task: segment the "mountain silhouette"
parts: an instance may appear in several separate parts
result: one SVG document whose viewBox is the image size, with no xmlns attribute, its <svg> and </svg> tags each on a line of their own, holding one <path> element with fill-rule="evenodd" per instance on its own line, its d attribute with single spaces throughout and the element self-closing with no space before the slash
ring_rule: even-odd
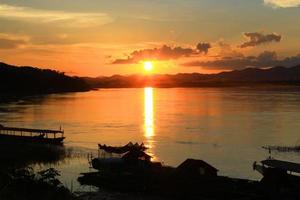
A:
<svg viewBox="0 0 300 200">
<path fill-rule="evenodd" d="M 184 73 L 173 75 L 132 75 L 126 76 L 116 75 L 108 77 L 88 78 L 84 78 L 91 86 L 101 88 L 144 87 L 148 86 L 159 87 L 215 87 L 236 86 L 270 84 L 295 85 L 300 85 L 300 65 L 293 67 L 288 68 L 286 67 L 275 67 L 266 69 L 252 68 L 248 68 L 241 70 L 236 70 L 227 72 L 223 72 L 216 74 Z"/>
</svg>

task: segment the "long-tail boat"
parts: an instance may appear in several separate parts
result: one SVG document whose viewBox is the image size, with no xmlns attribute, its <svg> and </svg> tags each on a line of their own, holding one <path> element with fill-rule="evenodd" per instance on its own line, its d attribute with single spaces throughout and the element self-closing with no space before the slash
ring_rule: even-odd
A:
<svg viewBox="0 0 300 200">
<path fill-rule="evenodd" d="M 257 171 L 263 175 L 263 177 L 262 182 L 275 184 L 286 184 L 291 185 L 291 184 L 295 185 L 300 186 L 300 175 L 299 177 L 300 171 L 300 164 L 292 162 L 274 159 L 273 158 L 269 158 L 267 159 L 259 162 L 262 164 L 257 164 L 257 162 L 253 162 L 253 169 Z"/>
<path fill-rule="evenodd" d="M 65 138 L 64 135 L 64 131 L 62 130 L 54 130 L 40 129 L 24 128 L 8 127 L 1 125 L 0 126 L 0 141 L 11 142 L 28 142 L 42 144 L 47 144 L 62 145 Z"/>
<path fill-rule="evenodd" d="M 144 152 L 148 149 L 147 148 L 143 143 L 141 144 L 136 143 L 134 144 L 130 142 L 129 143 L 123 146 L 116 147 L 98 144 L 99 149 L 98 150 L 98 158 L 95 158 L 91 160 L 92 167 L 96 169 L 107 168 L 125 168 L 129 166 L 131 167 L 134 166 L 138 166 L 140 167 L 144 165 L 148 165 L 151 164 L 151 156 Z M 99 152 L 102 151 L 102 153 Z"/>
</svg>

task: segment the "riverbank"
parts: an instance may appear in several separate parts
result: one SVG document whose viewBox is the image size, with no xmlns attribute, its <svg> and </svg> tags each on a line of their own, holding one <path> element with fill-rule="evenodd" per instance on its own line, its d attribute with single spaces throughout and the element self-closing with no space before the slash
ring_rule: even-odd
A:
<svg viewBox="0 0 300 200">
<path fill-rule="evenodd" d="M 59 176 L 59 172 L 52 168 L 46 170 L 35 172 L 30 168 L 23 168 L 6 171 L 0 171 L 0 200 L 18 200 L 22 199 L 33 200 L 37 200 L 41 199 L 48 200 L 74 200 L 78 198 L 61 183 L 56 177 Z"/>
<path fill-rule="evenodd" d="M 114 190 L 107 190 L 107 188 L 103 189 L 103 187 L 99 188 L 99 191 L 95 192 L 89 192 L 81 193 L 78 197 L 82 200 L 147 200 L 182 200 L 180 199 L 194 200 L 198 199 L 205 200 L 222 200 L 226 199 L 231 200 L 260 200 L 264 199 L 275 200 L 298 200 L 300 196 L 298 192 L 299 184 L 295 182 L 283 183 L 274 182 L 271 180 L 253 181 L 229 178 L 227 177 L 222 177 L 227 179 L 227 182 L 218 181 L 214 183 L 205 179 L 199 182 L 195 182 L 191 180 L 186 180 L 185 185 L 180 185 L 180 187 L 176 187 L 170 188 L 169 195 L 164 192 L 160 193 L 142 192 L 129 192 Z"/>
<path fill-rule="evenodd" d="M 150 195 L 140 194 L 133 194 L 118 192 L 107 191 L 103 190 L 100 190 L 96 192 L 91 192 L 79 193 L 78 198 L 81 200 L 170 200 L 173 198 L 169 198 L 163 197 Z"/>
<path fill-rule="evenodd" d="M 113 194 L 120 194 L 125 198 L 127 196 L 144 199 L 150 198 L 159 199 L 223 199 L 223 197 L 230 199 L 258 199 L 264 196 L 259 182 L 241 179 L 236 179 L 222 176 L 212 177 L 203 176 L 199 177 L 188 177 L 172 175 L 160 175 L 152 174 L 152 176 L 142 175 L 141 174 L 137 177 L 133 177 L 129 175 L 119 176 L 108 175 L 104 178 L 105 175 L 99 176 L 93 174 L 94 178 L 92 181 L 90 177 L 90 183 L 86 183 L 84 184 L 91 184 L 98 187 L 100 191 L 102 188 L 109 189 L 110 191 L 114 191 Z M 102 194 L 102 190 L 100 193 L 91 193 L 90 196 L 95 199 Z M 118 195 L 112 197 L 112 199 L 118 199 Z"/>
<path fill-rule="evenodd" d="M 61 182 L 60 178 L 60 171 L 59 171 L 52 167 L 39 170 L 34 169 L 36 165 L 41 165 L 48 164 L 54 166 L 59 162 L 61 162 L 71 155 L 71 150 L 66 148 L 63 146 L 43 144 L 39 144 L 38 142 L 30 142 L 13 140 L 0 140 L 0 185 L 0 200 L 18 200 L 22 199 L 31 200 L 38 200 L 42 198 L 45 200 L 74 200 L 78 199 L 76 195 Z"/>
<path fill-rule="evenodd" d="M 10 186 L 3 190 L 0 189 L 0 198 L 6 200 L 13 200 L 25 197 L 30 200 L 34 200 L 41 196 L 49 197 L 43 199 L 80 200 L 139 200 L 161 200 L 192 199 L 217 200 L 229 199 L 240 200 L 251 199 L 255 200 L 262 199 L 287 199 L 284 197 L 289 197 L 289 199 L 300 199 L 297 195 L 298 187 L 294 182 L 287 184 L 279 184 L 273 181 L 271 182 L 265 180 L 261 181 L 253 181 L 245 179 L 239 179 L 221 176 L 212 177 L 202 176 L 178 176 L 178 174 L 174 174 L 175 170 L 156 176 L 149 176 L 143 174 L 133 178 L 130 174 L 118 175 L 114 177 L 109 174 L 105 174 L 100 171 L 98 176 L 91 175 L 97 182 L 98 191 L 92 192 L 83 192 L 81 191 L 73 193 L 72 185 L 64 186 L 56 176 L 61 172 L 54 169 L 50 169 L 51 179 L 60 184 L 56 185 L 49 185 L 44 183 L 45 179 L 41 179 L 42 171 L 47 171 L 48 169 L 34 172 L 25 168 L 21 167 L 14 170 L 10 168 L 8 173 L 1 170 L 0 179 L 2 181 L 6 179 Z M 54 163 L 59 160 L 63 160 L 66 155 L 61 151 L 47 150 L 41 151 L 40 147 L 33 148 L 16 145 L 20 147 L 18 152 L 15 151 L 11 153 L 13 160 L 17 161 L 21 161 L 26 158 L 32 161 L 23 162 L 27 165 L 33 162 L 43 163 L 47 162 Z M 17 188 L 27 188 L 20 192 Z M 8 152 L 3 152 L 2 148 L 3 155 L 7 156 Z M 88 161 L 86 160 L 84 165 L 88 166 Z M 48 154 L 54 154 L 53 158 Z M 58 158 L 54 155 L 60 155 Z M 33 194 L 35 190 L 39 191 Z M 1 164 L 3 168 L 3 162 Z M 51 181 L 51 184 L 55 182 Z M 2 183 L 2 189 L 4 184 Z"/>
</svg>

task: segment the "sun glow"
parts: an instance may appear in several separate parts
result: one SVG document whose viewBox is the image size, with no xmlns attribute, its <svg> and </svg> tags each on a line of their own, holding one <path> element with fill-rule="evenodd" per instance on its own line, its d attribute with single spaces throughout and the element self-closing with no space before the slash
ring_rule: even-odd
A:
<svg viewBox="0 0 300 200">
<path fill-rule="evenodd" d="M 153 69 L 153 63 L 151 61 L 148 61 L 144 62 L 144 70 L 148 72 L 152 71 Z"/>
</svg>

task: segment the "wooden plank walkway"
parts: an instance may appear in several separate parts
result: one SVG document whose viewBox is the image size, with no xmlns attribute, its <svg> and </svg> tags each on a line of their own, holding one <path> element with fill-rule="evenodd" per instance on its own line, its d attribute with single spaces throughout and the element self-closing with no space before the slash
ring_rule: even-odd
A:
<svg viewBox="0 0 300 200">
<path fill-rule="evenodd" d="M 5 135 L 10 135 L 31 136 L 29 137 L 45 135 L 47 139 L 51 134 L 54 138 L 56 138 L 56 134 L 61 134 L 61 137 L 64 137 L 64 131 L 62 130 L 57 130 L 41 129 L 23 128 L 9 127 L 5 127 L 7 126 L 0 125 L 0 134 Z"/>
</svg>

